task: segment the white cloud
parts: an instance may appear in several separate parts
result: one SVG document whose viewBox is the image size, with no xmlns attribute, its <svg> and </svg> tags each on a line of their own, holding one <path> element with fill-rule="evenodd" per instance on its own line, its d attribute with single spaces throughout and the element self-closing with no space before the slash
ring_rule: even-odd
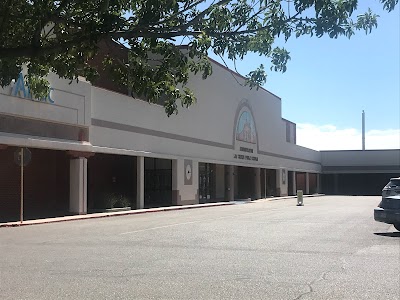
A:
<svg viewBox="0 0 400 300">
<path fill-rule="evenodd" d="M 309 148 L 317 150 L 362 150 L 362 134 L 360 130 L 353 128 L 338 129 L 335 125 L 325 125 L 319 126 L 311 124 L 297 124 L 297 144 Z M 389 129 L 385 130 L 370 130 L 366 132 L 366 150 L 379 149 L 400 149 L 400 129 Z"/>
</svg>

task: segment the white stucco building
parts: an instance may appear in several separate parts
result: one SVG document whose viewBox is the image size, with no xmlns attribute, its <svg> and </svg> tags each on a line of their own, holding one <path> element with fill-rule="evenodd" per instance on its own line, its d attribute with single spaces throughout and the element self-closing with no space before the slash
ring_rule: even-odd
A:
<svg viewBox="0 0 400 300">
<path fill-rule="evenodd" d="M 25 167 L 25 216 L 30 218 L 69 214 L 82 214 L 114 206 L 129 206 L 133 209 L 147 207 L 192 204 L 213 201 L 228 201 L 236 199 L 294 195 L 297 189 L 302 189 L 306 194 L 321 192 L 321 187 L 333 193 L 340 192 L 339 184 L 344 173 L 349 174 L 378 173 L 387 175 L 400 173 L 400 151 L 378 153 L 366 151 L 361 156 L 352 152 L 319 152 L 296 145 L 296 124 L 282 118 L 280 98 L 264 89 L 251 90 L 238 84 L 243 78 L 213 60 L 213 74 L 206 81 L 193 75 L 188 86 L 196 93 L 198 102 L 188 109 L 181 108 L 178 115 L 167 118 L 163 107 L 130 97 L 124 94 L 93 85 L 82 80 L 78 83 L 60 79 L 53 74 L 49 79 L 52 88 L 49 97 L 41 101 L 31 99 L 27 89 L 19 80 L 0 91 L 0 222 L 19 218 L 20 170 L 14 159 L 18 147 L 28 147 L 32 154 L 31 162 Z M 327 181 L 322 183 L 322 172 L 327 174 Z"/>
</svg>

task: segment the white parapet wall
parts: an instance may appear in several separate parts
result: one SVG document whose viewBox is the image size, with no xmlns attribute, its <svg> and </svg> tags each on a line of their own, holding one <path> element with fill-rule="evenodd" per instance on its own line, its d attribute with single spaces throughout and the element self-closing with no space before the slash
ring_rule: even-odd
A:
<svg viewBox="0 0 400 300">
<path fill-rule="evenodd" d="M 332 151 L 321 151 L 321 160 L 323 167 L 323 172 L 326 173 L 399 173 L 400 177 L 400 149 L 395 150 L 354 150 Z"/>
</svg>

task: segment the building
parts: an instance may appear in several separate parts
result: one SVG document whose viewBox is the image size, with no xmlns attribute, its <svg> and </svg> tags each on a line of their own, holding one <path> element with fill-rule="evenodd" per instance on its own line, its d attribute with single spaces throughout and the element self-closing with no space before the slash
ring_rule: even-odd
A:
<svg viewBox="0 0 400 300">
<path fill-rule="evenodd" d="M 251 90 L 238 84 L 243 78 L 213 60 L 213 75 L 204 81 L 198 76 L 192 76 L 188 86 L 197 94 L 198 102 L 187 110 L 181 109 L 178 115 L 167 118 L 163 107 L 130 97 L 106 84 L 91 85 L 83 80 L 71 83 L 54 75 L 50 75 L 51 93 L 46 99 L 34 100 L 24 83 L 22 75 L 13 83 L 0 91 L 0 222 L 18 220 L 20 208 L 20 168 L 17 164 L 19 147 L 28 147 L 32 158 L 24 170 L 24 218 L 48 217 L 69 214 L 83 214 L 115 207 L 129 207 L 133 209 L 242 199 L 292 195 L 299 189 L 310 195 L 325 190 L 334 193 L 341 192 L 339 186 L 349 173 L 358 174 L 369 172 L 378 173 L 391 174 L 400 173 L 400 152 L 394 149 L 389 159 L 383 151 L 380 160 L 375 162 L 373 153 L 358 161 L 353 159 L 354 152 L 319 152 L 296 145 L 296 125 L 281 117 L 281 99 L 263 88 Z M 355 175 L 359 180 L 365 175 Z"/>
<path fill-rule="evenodd" d="M 380 195 L 382 189 L 389 181 L 390 177 L 399 177 L 400 173 L 400 149 L 394 150 L 368 150 L 364 151 L 360 150 L 330 151 L 321 151 L 321 160 L 323 176 L 321 189 L 328 194 L 363 195 Z"/>
</svg>

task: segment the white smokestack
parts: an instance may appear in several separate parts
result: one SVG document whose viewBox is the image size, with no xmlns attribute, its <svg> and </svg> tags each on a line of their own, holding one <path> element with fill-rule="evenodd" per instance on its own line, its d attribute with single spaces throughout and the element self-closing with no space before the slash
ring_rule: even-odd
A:
<svg viewBox="0 0 400 300">
<path fill-rule="evenodd" d="M 362 114 L 362 150 L 365 150 L 365 113 L 363 109 Z"/>
</svg>

